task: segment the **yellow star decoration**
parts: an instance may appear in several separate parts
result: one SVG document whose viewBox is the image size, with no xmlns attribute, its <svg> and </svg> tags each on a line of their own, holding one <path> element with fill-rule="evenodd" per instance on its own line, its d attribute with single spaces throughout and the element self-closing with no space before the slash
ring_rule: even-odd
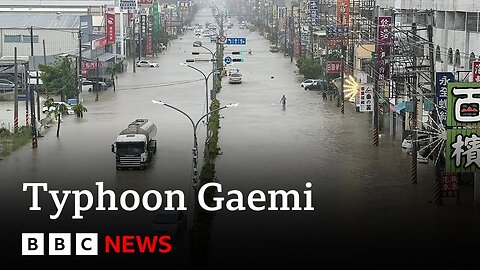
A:
<svg viewBox="0 0 480 270">
<path fill-rule="evenodd" d="M 351 102 L 353 102 L 355 101 L 355 97 L 359 95 L 359 86 L 354 77 L 350 75 L 345 81 L 344 87 L 345 99 L 347 99 Z"/>
</svg>

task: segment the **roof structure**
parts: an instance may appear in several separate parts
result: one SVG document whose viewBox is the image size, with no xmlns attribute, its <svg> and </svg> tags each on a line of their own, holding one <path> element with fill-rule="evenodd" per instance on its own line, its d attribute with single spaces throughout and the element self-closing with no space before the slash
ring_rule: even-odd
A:
<svg viewBox="0 0 480 270">
<path fill-rule="evenodd" d="M 79 27 L 79 16 L 72 15 L 54 14 L 0 14 L 0 24 L 1 28 L 28 28 L 32 26 L 35 28 L 58 29 L 73 29 Z"/>
</svg>

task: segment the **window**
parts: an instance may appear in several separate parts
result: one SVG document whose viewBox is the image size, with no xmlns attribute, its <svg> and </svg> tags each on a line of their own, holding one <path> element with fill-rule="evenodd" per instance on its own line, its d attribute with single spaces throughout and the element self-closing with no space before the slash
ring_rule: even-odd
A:
<svg viewBox="0 0 480 270">
<path fill-rule="evenodd" d="M 453 52 L 452 48 L 449 48 L 448 50 L 448 54 L 447 58 L 448 60 L 448 64 L 453 64 Z"/>
<path fill-rule="evenodd" d="M 22 42 L 25 43 L 30 43 L 31 41 L 31 35 L 22 35 Z M 38 43 L 38 35 L 33 35 L 33 43 Z"/>
<path fill-rule="evenodd" d="M 7 43 L 20 43 L 21 41 L 21 35 L 4 35 L 4 42 Z"/>
<path fill-rule="evenodd" d="M 441 61 L 442 59 L 441 60 L 441 55 L 440 46 L 437 45 L 436 47 L 435 56 L 435 60 L 437 61 Z"/>
<path fill-rule="evenodd" d="M 6 43 L 30 43 L 31 39 L 31 36 L 29 35 L 4 35 L 5 44 Z M 34 35 L 33 37 L 33 41 L 34 43 L 38 43 L 39 38 L 38 35 Z"/>
<path fill-rule="evenodd" d="M 467 20 L 466 24 L 467 31 L 477 32 L 478 18 L 478 13 L 474 12 L 468 12 L 467 15 Z"/>
<path fill-rule="evenodd" d="M 456 66 L 460 66 L 461 65 L 460 54 L 459 50 L 457 49 L 456 48 L 455 55 L 455 61 L 454 65 Z"/>
</svg>

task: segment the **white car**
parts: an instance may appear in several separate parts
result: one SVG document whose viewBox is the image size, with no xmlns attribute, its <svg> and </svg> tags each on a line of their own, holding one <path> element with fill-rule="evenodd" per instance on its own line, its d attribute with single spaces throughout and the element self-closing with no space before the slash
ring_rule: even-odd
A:
<svg viewBox="0 0 480 270">
<path fill-rule="evenodd" d="M 240 70 L 237 68 L 230 68 L 228 71 L 228 76 L 229 76 L 235 73 L 240 73 Z"/>
<path fill-rule="evenodd" d="M 46 107 L 48 106 L 43 106 L 42 111 L 44 113 L 46 113 L 50 111 L 54 111 L 56 108 L 62 104 L 66 106 L 67 108 L 67 112 L 70 116 L 71 115 L 75 114 L 73 110 L 71 105 L 67 103 L 59 101 L 56 101 L 52 104 L 55 106 Z"/>
<path fill-rule="evenodd" d="M 426 134 L 418 134 L 417 136 L 417 140 L 416 140 L 421 148 L 429 144 L 429 136 Z M 402 142 L 402 148 L 407 149 L 411 149 L 412 147 L 412 135 L 408 135 Z"/>
<path fill-rule="evenodd" d="M 233 74 L 229 75 L 229 83 L 232 84 L 238 84 L 242 83 L 242 74 L 240 73 L 231 73 Z"/>
<path fill-rule="evenodd" d="M 147 60 L 139 60 L 141 61 L 137 61 L 136 66 L 139 67 L 159 67 L 159 64 L 155 62 L 151 62 Z"/>
<path fill-rule="evenodd" d="M 304 81 L 299 85 L 303 88 L 304 88 L 304 87 L 312 84 L 316 81 L 318 80 L 315 79 L 308 79 Z"/>
</svg>

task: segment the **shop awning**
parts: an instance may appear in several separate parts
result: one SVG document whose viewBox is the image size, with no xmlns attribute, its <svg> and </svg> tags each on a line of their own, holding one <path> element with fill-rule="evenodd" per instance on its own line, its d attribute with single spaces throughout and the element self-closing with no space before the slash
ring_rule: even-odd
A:
<svg viewBox="0 0 480 270">
<path fill-rule="evenodd" d="M 407 103 L 405 102 L 401 102 L 397 104 L 394 107 L 395 112 L 400 112 L 400 111 L 405 109 L 407 105 Z"/>
</svg>

